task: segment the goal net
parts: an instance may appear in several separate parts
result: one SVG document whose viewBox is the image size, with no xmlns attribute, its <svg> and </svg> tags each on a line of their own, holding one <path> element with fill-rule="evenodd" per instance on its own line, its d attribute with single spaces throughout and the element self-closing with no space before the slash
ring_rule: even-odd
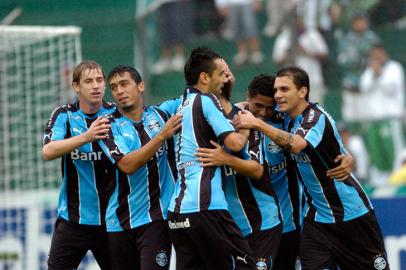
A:
<svg viewBox="0 0 406 270">
<path fill-rule="evenodd" d="M 0 269 L 46 269 L 45 263 L 56 213 L 57 195 L 61 177 L 60 168 L 60 160 L 49 162 L 43 161 L 41 153 L 42 149 L 43 130 L 52 110 L 59 105 L 65 103 L 74 97 L 74 92 L 71 88 L 72 71 L 75 65 L 81 61 L 80 28 L 76 27 L 0 26 L 0 188 Z"/>
</svg>

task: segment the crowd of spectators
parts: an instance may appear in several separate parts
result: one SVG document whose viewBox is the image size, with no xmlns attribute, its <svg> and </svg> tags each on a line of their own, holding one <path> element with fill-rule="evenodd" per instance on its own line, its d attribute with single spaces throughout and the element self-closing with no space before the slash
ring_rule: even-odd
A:
<svg viewBox="0 0 406 270">
<path fill-rule="evenodd" d="M 390 175 L 401 167 L 404 147 L 405 113 L 405 97 L 404 70 L 401 63 L 391 57 L 384 40 L 376 30 L 386 23 L 397 25 L 395 21 L 405 19 L 405 0 L 390 1 L 368 0 L 363 1 L 347 0 L 289 0 L 285 1 L 269 0 L 177 0 L 164 3 L 157 11 L 157 28 L 161 49 L 160 57 L 152 67 L 151 73 L 160 74 L 171 71 L 183 71 L 185 48 L 193 36 L 212 37 L 232 43 L 234 55 L 232 63 L 237 67 L 268 63 L 276 69 L 292 63 L 304 68 L 309 74 L 311 85 L 310 100 L 324 106 L 326 97 L 329 91 L 338 90 L 342 98 L 340 131 L 343 132 L 344 142 L 349 150 L 354 156 L 357 166 L 355 171 L 365 184 L 375 187 L 381 187 L 393 183 L 405 183 L 406 179 L 389 181 Z M 260 42 L 267 38 L 272 39 L 272 48 L 265 48 Z M 265 21 L 259 24 L 258 11 L 265 15 Z"/>
</svg>

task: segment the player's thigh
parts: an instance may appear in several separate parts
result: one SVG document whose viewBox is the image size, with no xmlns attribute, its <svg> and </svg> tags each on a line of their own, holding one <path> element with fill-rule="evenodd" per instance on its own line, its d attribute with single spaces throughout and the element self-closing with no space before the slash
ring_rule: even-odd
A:
<svg viewBox="0 0 406 270">
<path fill-rule="evenodd" d="M 86 233 L 81 230 L 80 225 L 76 224 L 72 224 L 60 219 L 57 219 L 54 228 L 48 260 L 48 269 L 53 270 L 76 269 L 85 255 L 90 245 L 88 238 L 86 237 Z"/>
<path fill-rule="evenodd" d="M 168 223 L 165 221 L 156 221 L 149 224 L 142 226 L 138 231 L 137 240 L 137 244 L 140 256 L 140 270 L 155 270 L 169 269 L 172 243 L 170 239 Z"/>
<path fill-rule="evenodd" d="M 302 270 L 317 270 L 332 269 L 334 264 L 333 260 L 333 256 L 330 248 L 332 244 L 332 240 L 327 229 L 312 221 L 305 221 L 300 241 L 300 246 L 299 251 Z"/>
<path fill-rule="evenodd" d="M 132 230 L 124 230 L 126 231 L 114 232 L 108 232 L 108 238 L 110 246 L 110 257 L 112 261 L 113 269 L 118 270 L 134 270 L 139 269 L 139 255 L 137 250 L 136 241 L 135 232 Z"/>
<path fill-rule="evenodd" d="M 207 241 L 207 248 L 204 249 L 200 247 L 201 253 L 206 252 L 206 257 L 211 258 L 208 264 L 209 269 L 233 269 L 234 265 L 236 269 L 256 269 L 255 265 L 255 261 L 253 257 L 252 252 L 247 239 L 242 235 L 228 211 L 208 211 L 204 213 L 202 221 L 202 229 L 204 230 L 206 237 L 200 241 Z"/>
<path fill-rule="evenodd" d="M 207 269 L 198 251 L 198 248 L 195 243 L 194 235 L 193 231 L 190 227 L 186 228 L 182 228 L 181 224 L 185 224 L 185 221 L 191 222 L 188 216 L 181 214 L 173 213 L 169 213 L 168 217 L 170 224 L 170 235 L 174 248 L 176 252 L 176 270 L 202 270 Z"/>
<path fill-rule="evenodd" d="M 300 232 L 298 229 L 293 231 L 287 232 L 282 234 L 275 261 L 274 265 L 272 269 L 275 270 L 295 270 L 296 261 L 298 260 L 299 254 Z"/>
<path fill-rule="evenodd" d="M 112 269 L 112 258 L 110 249 L 110 245 L 108 240 L 108 236 L 105 228 L 104 227 L 102 228 L 93 230 L 92 237 L 93 238 L 92 243 L 93 243 L 91 249 L 90 249 L 99 265 L 102 270 L 107 269 Z"/>
<path fill-rule="evenodd" d="M 346 222 L 340 228 L 342 231 L 342 235 L 340 243 L 334 246 L 338 247 L 333 251 L 336 257 L 337 262 L 342 270 L 357 269 L 389 269 L 383 238 L 375 215 L 373 211 L 370 212 L 356 219 Z"/>
<path fill-rule="evenodd" d="M 257 269 L 272 269 L 275 260 L 281 237 L 282 229 L 282 223 L 270 229 L 264 230 L 252 234 L 248 236 L 248 240 L 253 254 L 253 258 L 255 259 Z"/>
</svg>

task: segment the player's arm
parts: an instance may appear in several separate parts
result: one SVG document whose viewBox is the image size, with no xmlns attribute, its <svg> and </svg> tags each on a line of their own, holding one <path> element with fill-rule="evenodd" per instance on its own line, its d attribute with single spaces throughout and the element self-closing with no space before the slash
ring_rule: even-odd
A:
<svg viewBox="0 0 406 270">
<path fill-rule="evenodd" d="M 172 137 L 181 126 L 182 116 L 180 115 L 174 115 L 167 121 L 164 127 L 159 134 L 152 138 L 149 142 L 139 149 L 131 152 L 121 158 L 117 161 L 117 165 L 121 171 L 127 174 L 132 174 L 141 167 L 151 160 L 151 159 L 166 140 Z"/>
<path fill-rule="evenodd" d="M 249 133 L 249 129 L 241 129 L 237 132 L 232 132 L 227 135 L 226 136 L 224 140 L 224 145 L 229 149 L 235 152 L 239 152 L 246 144 L 248 140 Z"/>
<path fill-rule="evenodd" d="M 86 132 L 80 135 L 61 140 L 52 140 L 44 145 L 42 153 L 45 160 L 52 160 L 60 157 L 71 152 L 86 143 L 105 138 L 111 126 L 108 123 L 108 119 L 103 118 L 99 118 L 94 121 Z"/>
<path fill-rule="evenodd" d="M 249 128 L 247 129 L 255 128 L 259 130 L 273 141 L 284 150 L 295 154 L 299 153 L 307 147 L 307 141 L 299 135 L 289 133 L 282 130 L 274 127 L 268 124 L 262 120 L 253 116 L 251 112 L 246 111 L 242 111 L 235 118 L 233 121 L 237 128 Z"/>
<path fill-rule="evenodd" d="M 209 142 L 215 147 L 214 149 L 206 148 L 198 148 L 196 152 L 197 160 L 201 162 L 203 167 L 218 166 L 224 165 L 229 167 L 241 174 L 250 178 L 258 180 L 260 179 L 263 173 L 263 167 L 257 161 L 251 160 L 244 160 L 234 156 L 228 153 L 224 150 L 222 146 L 212 141 Z"/>
<path fill-rule="evenodd" d="M 206 118 L 207 122 L 210 124 L 219 140 L 229 149 L 235 152 L 238 152 L 246 145 L 250 131 L 248 130 L 241 129 L 237 132 L 231 122 L 225 114 L 221 107 L 220 108 L 220 103 L 214 95 L 207 96 L 202 96 L 202 109 L 203 113 Z"/>
<path fill-rule="evenodd" d="M 338 166 L 334 168 L 327 171 L 327 175 L 330 179 L 334 179 L 340 181 L 344 181 L 349 177 L 351 172 L 354 167 L 355 163 L 353 157 L 348 153 L 346 154 L 338 155 L 335 159 L 334 161 L 339 164 Z"/>
</svg>

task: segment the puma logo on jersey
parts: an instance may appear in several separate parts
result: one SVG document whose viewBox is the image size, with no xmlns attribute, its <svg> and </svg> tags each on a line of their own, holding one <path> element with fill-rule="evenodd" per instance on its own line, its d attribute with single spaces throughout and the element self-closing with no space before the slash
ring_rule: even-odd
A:
<svg viewBox="0 0 406 270">
<path fill-rule="evenodd" d="M 247 264 L 247 260 L 246 262 L 247 255 L 246 255 L 243 257 L 237 256 L 236 259 L 237 261 L 241 261 L 245 263 L 246 264 Z"/>
<path fill-rule="evenodd" d="M 259 151 L 255 152 L 252 150 L 250 150 L 249 153 L 250 154 L 256 157 L 257 160 L 259 160 L 260 156 L 259 157 L 260 153 Z"/>
<path fill-rule="evenodd" d="M 82 128 L 78 129 L 79 128 L 73 128 L 72 131 L 77 134 L 82 134 Z"/>
<path fill-rule="evenodd" d="M 110 151 L 110 154 L 111 156 L 116 155 L 120 155 L 121 153 L 117 146 L 116 146 L 114 150 Z"/>
</svg>

